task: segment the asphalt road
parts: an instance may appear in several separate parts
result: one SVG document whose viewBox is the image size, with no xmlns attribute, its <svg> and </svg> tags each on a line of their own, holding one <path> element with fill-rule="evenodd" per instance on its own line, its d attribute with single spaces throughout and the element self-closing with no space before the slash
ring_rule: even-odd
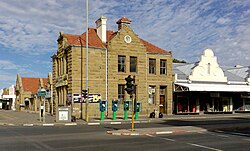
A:
<svg viewBox="0 0 250 151">
<path fill-rule="evenodd" d="M 245 127 L 239 128 L 238 125 L 249 124 L 249 118 L 227 119 L 221 120 L 223 119 L 218 120 L 214 119 L 208 120 L 205 119 L 201 120 L 175 120 L 158 123 L 136 124 L 136 128 L 151 127 L 161 127 L 177 125 L 188 125 L 212 128 L 213 127 L 226 127 L 229 125 L 235 125 L 235 130 L 213 130 L 205 132 L 179 134 L 157 135 L 129 136 L 114 136 L 106 134 L 106 131 L 124 128 L 130 128 L 131 125 L 108 125 L 90 126 L 86 125 L 76 126 L 64 126 L 44 127 L 40 126 L 28 127 L 4 126 L 0 126 L 0 151 L 35 151 L 40 150 L 45 151 L 77 151 L 81 150 L 102 151 L 112 151 L 110 150 L 128 151 L 137 150 L 135 151 L 170 150 L 216 150 L 214 151 L 227 150 L 231 151 L 240 150 L 250 150 L 250 127 Z"/>
</svg>

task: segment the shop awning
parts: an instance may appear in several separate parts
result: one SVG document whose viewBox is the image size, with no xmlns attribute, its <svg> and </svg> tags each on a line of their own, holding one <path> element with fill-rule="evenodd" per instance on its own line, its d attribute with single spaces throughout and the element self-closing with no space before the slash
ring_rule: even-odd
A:
<svg viewBox="0 0 250 151">
<path fill-rule="evenodd" d="M 219 92 L 250 92 L 250 85 L 237 85 L 219 84 L 202 84 L 190 83 L 192 84 L 184 83 L 175 83 L 175 92 L 188 91 L 202 91 Z"/>
</svg>

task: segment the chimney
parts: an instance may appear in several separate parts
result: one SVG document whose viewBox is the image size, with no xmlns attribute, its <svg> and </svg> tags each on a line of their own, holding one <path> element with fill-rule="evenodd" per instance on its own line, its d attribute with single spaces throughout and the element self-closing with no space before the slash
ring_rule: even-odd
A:
<svg viewBox="0 0 250 151">
<path fill-rule="evenodd" d="M 96 24 L 97 34 L 104 44 L 105 42 L 106 44 L 106 24 L 107 18 L 103 16 L 101 17 L 95 22 Z"/>
<path fill-rule="evenodd" d="M 123 17 L 116 22 L 118 25 L 118 30 L 119 30 L 125 26 L 129 25 L 131 22 L 131 20 L 125 17 Z"/>
</svg>

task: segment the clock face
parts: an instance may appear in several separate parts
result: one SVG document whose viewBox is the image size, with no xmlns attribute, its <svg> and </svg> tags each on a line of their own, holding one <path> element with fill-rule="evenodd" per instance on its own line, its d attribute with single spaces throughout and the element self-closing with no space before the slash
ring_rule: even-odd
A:
<svg viewBox="0 0 250 151">
<path fill-rule="evenodd" d="M 127 43 L 131 43 L 132 39 L 129 35 L 127 35 L 124 37 L 124 41 Z"/>
</svg>

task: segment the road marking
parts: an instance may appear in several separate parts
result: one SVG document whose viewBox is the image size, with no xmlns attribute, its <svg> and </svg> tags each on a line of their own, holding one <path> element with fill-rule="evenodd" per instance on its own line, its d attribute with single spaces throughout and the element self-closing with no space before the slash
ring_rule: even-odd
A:
<svg viewBox="0 0 250 151">
<path fill-rule="evenodd" d="M 241 133 L 235 132 L 230 132 L 230 134 L 238 135 L 243 136 L 250 136 L 250 134 Z"/>
<path fill-rule="evenodd" d="M 23 124 L 23 126 L 34 126 L 34 124 Z"/>
<path fill-rule="evenodd" d="M 88 125 L 100 125 L 100 123 L 88 123 Z"/>
<path fill-rule="evenodd" d="M 43 126 L 54 126 L 54 124 L 43 124 Z"/>
<path fill-rule="evenodd" d="M 153 137 L 157 137 L 155 136 L 150 134 L 146 134 L 146 136 Z"/>
<path fill-rule="evenodd" d="M 215 132 L 224 133 L 236 135 L 245 136 L 250 136 L 250 134 L 241 133 L 237 132 L 233 132 L 221 131 L 217 131 Z"/>
<path fill-rule="evenodd" d="M 205 133 L 213 136 L 221 137 L 228 138 L 229 136 L 215 133 L 209 132 L 210 133 Z M 223 132 L 218 132 L 221 133 Z"/>
<path fill-rule="evenodd" d="M 230 136 L 224 135 L 215 135 L 221 137 L 228 138 Z"/>
<path fill-rule="evenodd" d="M 166 138 L 158 137 L 153 135 L 147 134 L 146 135 L 150 137 L 159 138 L 165 140 L 174 142 L 175 141 L 177 140 Z"/>
<path fill-rule="evenodd" d="M 166 138 L 161 138 L 168 141 L 172 141 L 173 142 L 177 140 Z"/>
<path fill-rule="evenodd" d="M 133 136 L 137 136 L 141 134 L 137 133 L 132 133 L 129 135 Z"/>
<path fill-rule="evenodd" d="M 113 125 L 117 124 L 121 124 L 121 122 L 112 122 L 109 124 L 115 124 Z"/>
<path fill-rule="evenodd" d="M 77 125 L 77 123 L 66 123 L 65 126 L 72 126 Z"/>
<path fill-rule="evenodd" d="M 187 143 L 187 144 L 198 147 L 212 150 L 217 151 L 223 151 L 219 149 L 218 149 L 205 146 L 197 144 L 189 143 Z"/>
<path fill-rule="evenodd" d="M 172 134 L 174 132 L 170 131 L 165 131 L 161 132 L 156 132 L 156 134 Z"/>
</svg>

